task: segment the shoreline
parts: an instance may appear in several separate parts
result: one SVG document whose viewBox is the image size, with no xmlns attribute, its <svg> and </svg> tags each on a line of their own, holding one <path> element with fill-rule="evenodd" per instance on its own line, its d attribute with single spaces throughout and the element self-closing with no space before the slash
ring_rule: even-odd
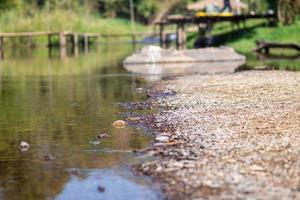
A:
<svg viewBox="0 0 300 200">
<path fill-rule="evenodd" d="M 160 159 L 145 162 L 133 167 L 136 173 L 150 177 L 156 182 L 160 183 L 166 199 L 243 199 L 247 198 L 260 199 L 295 199 L 300 198 L 300 140 L 299 136 L 300 132 L 300 73 L 281 71 L 248 71 L 231 74 L 182 76 L 158 82 L 152 88 L 148 93 L 149 99 L 141 104 L 156 112 L 137 117 L 131 117 L 127 119 L 130 125 L 142 126 L 147 128 L 154 136 L 154 143 L 150 148 L 143 150 L 145 154 L 159 156 Z M 134 104 L 138 110 L 142 106 Z"/>
</svg>

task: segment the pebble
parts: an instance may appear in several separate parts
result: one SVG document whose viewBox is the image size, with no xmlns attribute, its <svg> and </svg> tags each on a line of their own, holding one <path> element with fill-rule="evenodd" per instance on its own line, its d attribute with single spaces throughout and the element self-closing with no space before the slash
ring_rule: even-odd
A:
<svg viewBox="0 0 300 200">
<path fill-rule="evenodd" d="M 169 141 L 169 136 L 163 135 L 159 135 L 155 137 L 155 141 L 164 143 Z"/>
<path fill-rule="evenodd" d="M 105 192 L 105 187 L 104 187 L 100 185 L 99 185 L 97 189 L 98 189 L 98 191 L 102 193 Z"/>
<path fill-rule="evenodd" d="M 97 137 L 98 139 L 111 138 L 111 135 L 110 135 L 106 133 L 100 133 L 102 134 L 98 134 Z"/>
<path fill-rule="evenodd" d="M 45 161 L 50 161 L 55 159 L 55 157 L 49 154 L 50 155 L 45 155 L 44 158 Z"/>
<path fill-rule="evenodd" d="M 27 150 L 31 147 L 30 146 L 27 142 L 23 141 L 22 140 L 19 146 L 19 147 L 21 150 L 22 151 L 29 151 Z"/>
<path fill-rule="evenodd" d="M 100 141 L 98 140 L 94 140 L 96 141 L 89 141 L 90 144 L 95 145 L 99 145 L 100 143 Z"/>
<path fill-rule="evenodd" d="M 117 120 L 113 122 L 112 126 L 115 128 L 120 128 L 118 129 L 122 128 L 125 128 L 126 124 L 126 122 L 122 120 Z"/>
<path fill-rule="evenodd" d="M 144 89 L 142 88 L 136 88 L 135 91 L 136 92 L 140 93 L 144 91 Z"/>
</svg>

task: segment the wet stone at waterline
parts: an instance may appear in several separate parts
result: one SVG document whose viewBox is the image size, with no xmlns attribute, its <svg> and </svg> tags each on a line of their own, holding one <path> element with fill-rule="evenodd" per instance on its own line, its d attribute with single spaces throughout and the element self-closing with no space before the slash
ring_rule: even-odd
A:
<svg viewBox="0 0 300 200">
<path fill-rule="evenodd" d="M 115 121 L 114 121 L 112 125 L 114 128 L 119 128 L 117 129 L 124 128 L 125 128 L 126 124 L 126 122 L 122 120 L 117 120 Z"/>
</svg>

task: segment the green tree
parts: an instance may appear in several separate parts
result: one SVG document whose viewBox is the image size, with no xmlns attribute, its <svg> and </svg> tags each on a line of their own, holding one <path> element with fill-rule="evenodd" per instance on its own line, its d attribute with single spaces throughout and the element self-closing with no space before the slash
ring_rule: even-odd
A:
<svg viewBox="0 0 300 200">
<path fill-rule="evenodd" d="M 298 15 L 299 15 L 300 11 L 300 0 L 278 0 L 277 7 L 277 12 L 279 21 L 284 24 L 292 24 L 295 20 Z"/>
<path fill-rule="evenodd" d="M 141 20 L 146 22 L 149 23 L 153 17 L 157 12 L 160 6 L 160 1 L 158 0 L 140 0 L 137 5 L 136 7 L 138 18 L 142 19 Z"/>
<path fill-rule="evenodd" d="M 19 7 L 21 2 L 22 1 L 14 0 L 0 0 L 0 10 L 5 10 Z"/>
</svg>

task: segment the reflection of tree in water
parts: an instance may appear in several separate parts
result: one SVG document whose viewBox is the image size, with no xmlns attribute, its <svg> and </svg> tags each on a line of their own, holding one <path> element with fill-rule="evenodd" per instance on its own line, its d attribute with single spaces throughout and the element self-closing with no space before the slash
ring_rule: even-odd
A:
<svg viewBox="0 0 300 200">
<path fill-rule="evenodd" d="M 137 147 L 145 146 L 148 142 L 148 138 L 140 134 L 132 134 L 133 130 L 129 128 L 118 130 L 111 128 L 111 123 L 117 118 L 114 114 L 121 111 L 118 107 L 112 106 L 117 102 L 121 102 L 141 99 L 133 94 L 130 87 L 131 77 L 102 77 L 96 75 L 101 73 L 104 64 L 111 67 L 108 72 L 120 72 L 115 63 L 119 62 L 117 58 L 103 60 L 104 54 L 101 59 L 95 60 L 80 58 L 78 62 L 69 59 L 66 64 L 56 60 L 51 62 L 52 75 L 49 79 L 49 66 L 46 59 L 32 59 L 34 65 L 30 65 L 30 60 L 8 61 L 3 62 L 5 76 L 2 80 L 1 85 L 0 118 L 0 187 L 6 199 L 14 199 L 19 196 L 25 199 L 44 199 L 48 196 L 53 197 L 59 193 L 69 178 L 68 168 L 101 168 L 110 167 L 119 163 L 124 159 L 124 153 L 107 153 L 101 151 L 106 148 L 121 150 L 128 150 Z M 112 134 L 112 139 L 104 140 L 100 145 L 96 146 L 89 144 L 89 140 L 95 140 L 98 132 L 107 132 Z M 20 152 L 16 145 L 22 140 L 29 142 L 31 146 L 28 152 Z M 57 158 L 52 161 L 45 161 L 44 156 L 50 154 Z M 73 75 L 56 76 L 60 74 L 65 74 L 72 70 Z M 91 75 L 86 75 L 86 69 L 91 70 Z"/>
</svg>

